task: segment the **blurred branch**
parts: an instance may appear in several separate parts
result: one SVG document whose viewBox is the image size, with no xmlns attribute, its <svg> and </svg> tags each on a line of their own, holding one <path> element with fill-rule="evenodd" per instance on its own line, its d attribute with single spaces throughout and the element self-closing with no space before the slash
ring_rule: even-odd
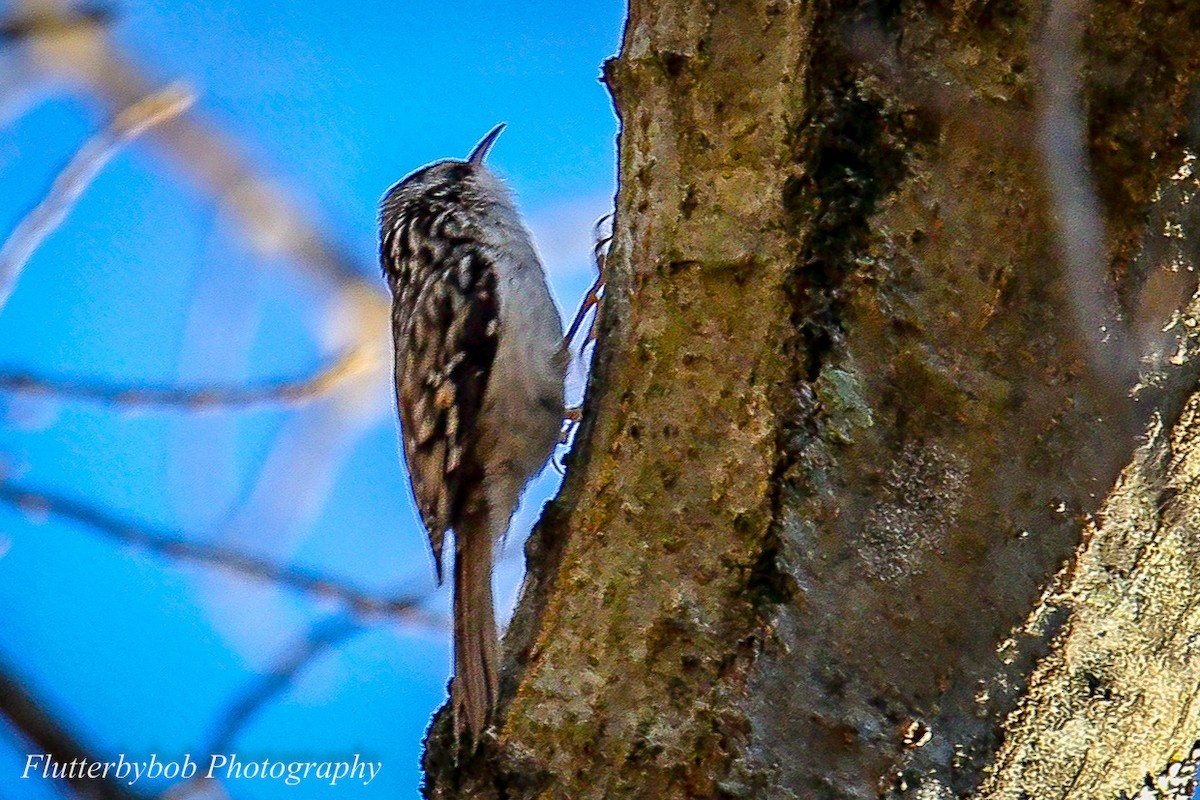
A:
<svg viewBox="0 0 1200 800">
<path fill-rule="evenodd" d="M 341 381 L 367 368 L 361 350 L 355 349 L 310 377 L 246 387 L 136 387 L 68 378 L 50 378 L 18 372 L 0 372 L 0 392 L 9 392 L 46 395 L 61 399 L 92 402 L 125 408 L 150 407 L 176 408 L 188 411 L 237 408 L 266 404 L 293 404 L 307 402 L 326 394 Z"/>
<path fill-rule="evenodd" d="M 238 737 L 248 724 L 268 705 L 289 689 L 303 670 L 324 653 L 335 648 L 367 628 L 345 614 L 336 614 L 319 621 L 285 651 L 269 672 L 251 679 L 218 719 L 210 742 L 200 750 L 205 753 L 231 752 Z M 195 795 L 210 796 L 212 789 L 211 782 L 198 777 L 172 787 L 163 796 L 163 800 L 184 800 Z"/>
<path fill-rule="evenodd" d="M 381 424 L 393 430 L 393 388 L 391 376 L 390 304 L 362 284 L 349 286 L 334 298 L 327 316 L 328 346 L 360 348 L 367 368 L 360 379 L 341 383 L 324 402 L 308 404 L 285 418 L 271 445 L 248 470 L 248 480 L 241 495 L 220 526 L 218 542 L 245 542 L 265 527 L 273 532 L 268 546 L 281 555 L 296 547 L 303 536 L 307 536 L 331 496 L 340 468 L 364 437 L 379 432 Z"/>
<path fill-rule="evenodd" d="M 245 552 L 188 540 L 180 533 L 157 530 L 120 519 L 108 512 L 60 495 L 23 489 L 9 484 L 0 484 L 0 501 L 26 513 L 47 513 L 81 523 L 115 542 L 134 546 L 166 558 L 210 566 L 289 588 L 312 596 L 344 603 L 354 613 L 365 617 L 380 616 L 436 627 L 441 620 L 419 608 L 423 597 L 417 595 L 387 598 L 375 596 L 361 589 L 303 568 L 279 565 Z"/>
<path fill-rule="evenodd" d="M 64 220 L 87 187 L 121 148 L 152 127 L 179 115 L 193 103 L 194 95 L 183 84 L 174 84 L 162 90 L 144 95 L 119 113 L 110 124 L 86 142 L 58 175 L 45 196 L 17 225 L 0 248 L 0 310 L 6 304 L 26 264 L 37 248 Z"/>
<path fill-rule="evenodd" d="M 8 126 L 26 114 L 37 105 L 45 100 L 50 93 L 51 89 L 43 75 L 40 80 L 29 74 L 27 70 L 18 65 L 15 59 L 3 52 L 2 40 L 0 40 L 0 127 Z"/>
<path fill-rule="evenodd" d="M 863 18 L 842 33 L 847 52 L 916 109 L 954 127 L 958 136 L 969 136 L 997 147 L 1020 149 L 1033 141 L 1045 172 L 1045 184 L 1055 218 L 1058 250 L 1065 275 L 1067 301 L 1096 394 L 1105 398 L 1112 424 L 1128 435 L 1143 432 L 1153 409 L 1160 409 L 1167 420 L 1177 415 L 1197 378 L 1196 367 L 1162 371 L 1160 375 L 1141 376 L 1144 348 L 1118 310 L 1117 299 L 1108 282 L 1110 260 L 1104 211 L 1093 178 L 1089 147 L 1088 117 L 1084 97 L 1081 38 L 1089 0 L 1051 0 L 1043 32 L 1035 50 L 1042 83 L 1041 98 L 1033 116 L 1007 103 L 981 103 L 953 81 L 931 80 L 901 62 L 894 43 L 879 24 Z M 1196 282 L 1184 276 L 1164 291 L 1158 286 L 1142 294 L 1142 306 L 1131 311 L 1146 329 L 1160 333 L 1180 301 L 1195 292 Z M 1160 348 L 1168 342 L 1162 336 L 1147 344 Z M 1136 392 L 1136 403 L 1129 402 L 1129 392 Z M 1152 386 L 1139 384 L 1139 378 L 1152 381 Z"/>
<path fill-rule="evenodd" d="M 156 130 L 154 139 L 203 192 L 219 200 L 241 226 L 245 235 L 261 254 L 293 258 L 314 277 L 339 283 L 360 283 L 381 292 L 381 286 L 362 277 L 373 273 L 373 265 L 361 262 L 310 221 L 304 211 L 247 159 L 235 140 L 216 127 L 189 115 Z M 84 90 L 111 107 L 121 108 L 152 91 L 156 83 L 142 66 L 129 57 L 108 36 L 103 25 L 74 26 L 68 30 L 47 21 L 31 34 L 22 38 L 20 50 L 31 73 L 54 76 Z M 17 20 L 24 14 L 69 20 L 78 16 L 64 0 L 25 1 L 17 4 Z"/>
<path fill-rule="evenodd" d="M 267 705 L 287 690 L 303 670 L 325 652 L 336 647 L 365 629 L 364 625 L 346 614 L 336 614 L 319 621 L 287 649 L 269 672 L 250 681 L 229 706 L 218 722 L 210 744 L 201 752 L 218 753 L 231 751 L 241 730 Z"/>
<path fill-rule="evenodd" d="M 16 15 L 0 23 L 0 44 L 15 43 L 31 37 L 49 35 L 80 29 L 88 29 L 108 26 L 114 19 L 114 13 L 108 8 L 81 5 L 64 13 L 46 13 L 41 9 L 35 8 L 30 11 Z"/>
<path fill-rule="evenodd" d="M 31 746 L 30 752 L 51 754 L 56 761 L 68 763 L 73 760 L 100 761 L 105 760 L 88 752 L 29 692 L 6 661 L 0 659 L 0 712 Z M 142 796 L 112 779 L 102 778 L 93 779 L 79 778 L 69 783 L 74 795 L 89 800 L 133 800 Z"/>
<path fill-rule="evenodd" d="M 1039 141 L 1048 190 L 1055 213 L 1060 255 L 1065 268 L 1069 301 L 1096 384 L 1122 396 L 1137 382 L 1139 357 L 1116 310 L 1116 298 L 1108 289 L 1107 277 L 1109 258 L 1103 212 L 1093 180 L 1088 147 L 1088 118 L 1084 103 L 1081 39 L 1087 0 L 1050 0 L 1043 35 L 1035 50 L 1041 67 L 1042 93 L 1038 111 Z M 1138 426 L 1131 418 L 1120 421 L 1132 428 Z"/>
<path fill-rule="evenodd" d="M 388 310 L 379 281 L 365 278 L 375 272 L 373 253 L 369 259 L 347 251 L 310 219 L 301 205 L 293 201 L 264 171 L 249 160 L 239 139 L 196 114 L 189 114 L 155 129 L 153 140 L 202 194 L 214 198 L 258 254 L 281 257 L 312 279 L 333 287 L 322 294 L 334 298 L 339 311 L 348 306 L 355 322 L 337 335 L 353 334 L 351 346 L 369 349 L 386 340 Z M 22 72 L 37 80 L 61 84 L 110 106 L 121 107 L 150 90 L 158 82 L 99 26 L 43 26 L 37 35 L 26 36 L 11 51 Z M 390 412 L 390 403 L 383 402 L 391 393 L 378 391 L 383 381 L 365 380 L 342 385 L 326 417 L 339 417 L 317 441 L 311 428 L 304 429 L 310 451 L 333 440 L 339 453 L 344 453 L 358 436 Z M 288 499 L 253 506 L 244 517 L 253 517 L 257 511 L 282 509 L 297 519 L 311 511 L 322 495 L 324 473 L 289 470 L 287 480 L 278 480 L 279 472 L 260 477 L 249 499 L 253 502 L 266 490 L 285 490 L 274 496 Z M 69 18 L 75 13 L 69 0 L 17 0 L 14 15 L 48 15 Z M 379 369 L 369 370 L 382 379 L 390 369 L 390 351 L 378 358 Z M 286 491 L 298 480 L 303 484 L 299 495 Z M 281 462 L 274 450 L 268 466 Z M 319 453 L 324 465 L 331 463 L 325 453 Z"/>
</svg>

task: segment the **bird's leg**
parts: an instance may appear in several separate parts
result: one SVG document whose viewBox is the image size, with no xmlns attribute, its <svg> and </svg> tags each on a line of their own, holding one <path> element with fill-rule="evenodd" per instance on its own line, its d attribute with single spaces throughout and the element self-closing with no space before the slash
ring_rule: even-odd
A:
<svg viewBox="0 0 1200 800">
<path fill-rule="evenodd" d="M 571 344 L 575 339 L 584 321 L 593 309 L 597 309 L 586 338 L 580 347 L 581 353 L 588 343 L 596 340 L 599 314 L 598 308 L 604 296 L 605 279 L 604 275 L 609 245 L 612 239 L 612 232 L 605 233 L 605 224 L 612 219 L 612 214 L 606 214 L 597 221 L 593 229 L 593 255 L 597 270 L 597 278 L 590 288 L 564 338 L 564 346 L 569 350 Z M 567 445 L 578 426 L 582 415 L 582 406 L 576 406 L 565 410 L 558 444 Z M 563 468 L 556 459 L 555 466 L 561 472 L 565 472 Z"/>
<path fill-rule="evenodd" d="M 563 416 L 563 420 L 557 445 L 565 445 L 569 443 L 582 417 L 582 406 L 576 406 L 565 409 Z M 552 457 L 552 462 L 557 472 L 561 475 L 565 475 L 565 451 Z"/>
<path fill-rule="evenodd" d="M 595 281 L 589 290 L 568 330 L 564 340 L 568 348 L 574 340 L 582 324 L 591 310 L 598 307 L 603 297 L 605 282 L 604 275 L 607 256 L 607 250 L 613 234 L 603 232 L 605 224 L 613 216 L 609 214 L 600 218 L 594 227 L 593 234 L 594 243 L 593 254 L 598 273 Z M 589 333 L 581 348 L 596 340 L 598 312 L 593 320 Z"/>
<path fill-rule="evenodd" d="M 591 310 L 599 305 L 603 295 L 603 278 L 601 274 L 595 281 L 585 297 L 564 339 L 565 344 L 569 347 L 574 340 L 583 322 Z M 588 335 L 584 343 L 585 347 L 587 342 L 594 341 L 596 337 L 596 324 L 594 319 Z"/>
</svg>

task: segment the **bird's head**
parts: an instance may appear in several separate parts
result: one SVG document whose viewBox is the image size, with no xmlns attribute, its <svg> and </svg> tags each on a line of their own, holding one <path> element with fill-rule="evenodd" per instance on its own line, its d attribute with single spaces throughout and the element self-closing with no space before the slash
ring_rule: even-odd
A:
<svg viewBox="0 0 1200 800">
<path fill-rule="evenodd" d="M 426 166 L 406 177 L 389 189 L 381 204 L 381 216 L 385 223 L 409 212 L 414 206 L 425 207 L 452 204 L 458 207 L 469 207 L 474 201 L 486 199 L 497 180 L 485 166 L 485 159 L 505 127 L 505 123 L 499 123 L 474 148 L 465 160 L 445 160 Z"/>
</svg>

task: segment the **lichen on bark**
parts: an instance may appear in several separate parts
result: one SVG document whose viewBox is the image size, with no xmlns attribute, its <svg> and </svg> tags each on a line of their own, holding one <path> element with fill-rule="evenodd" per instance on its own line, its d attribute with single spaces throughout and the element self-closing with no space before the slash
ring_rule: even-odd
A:
<svg viewBox="0 0 1200 800">
<path fill-rule="evenodd" d="M 619 195 L 600 336 L 584 417 L 563 490 L 530 540 L 526 588 L 507 640 L 502 721 L 479 753 L 455 760 L 445 724 L 434 725 L 426 761 L 429 797 L 791 797 L 966 796 L 978 790 L 998 749 L 1006 772 L 1005 726 L 1040 661 L 1049 670 L 1087 615 L 1048 590 L 1080 546 L 1085 523 L 1136 449 L 1134 433 L 1115 423 L 1129 387 L 1095 386 L 1058 262 L 1054 218 L 1035 141 L 1037 6 L 1013 1 L 835 3 L 782 0 L 632 2 L 620 57 L 605 69 L 621 120 Z M 1183 153 L 1190 86 L 1197 66 L 1198 11 L 1163 0 L 1135 4 L 1093 2 L 1085 56 L 1089 152 L 1112 246 L 1106 273 L 1132 319 L 1158 266 L 1142 259 L 1149 208 Z M 1185 393 L 1169 381 L 1140 395 L 1172 427 Z M 1155 770 L 1168 758 L 1162 733 L 1124 773 Z M 1036 691 L 1010 725 L 1039 717 Z M 1183 658 L 1171 680 L 1191 675 L 1196 697 L 1197 665 Z M 1181 711 L 1178 748 L 1196 739 Z M 1089 672 L 1104 687 L 1112 665 Z"/>
</svg>

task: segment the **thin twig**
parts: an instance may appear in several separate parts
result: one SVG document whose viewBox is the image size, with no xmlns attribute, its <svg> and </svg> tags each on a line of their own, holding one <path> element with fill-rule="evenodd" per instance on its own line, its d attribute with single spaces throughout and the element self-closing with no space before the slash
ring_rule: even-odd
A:
<svg viewBox="0 0 1200 800">
<path fill-rule="evenodd" d="M 53 378 L 21 372 L 0 372 L 0 392 L 46 395 L 65 400 L 89 402 L 126 408 L 158 407 L 195 411 L 249 407 L 259 405 L 290 405 L 310 401 L 327 393 L 339 382 L 366 368 L 360 350 L 353 350 L 309 377 L 245 387 L 134 387 L 74 378 Z"/>
<path fill-rule="evenodd" d="M 203 193 L 216 199 L 239 225 L 247 239 L 260 253 L 286 257 L 318 279 L 363 285 L 381 293 L 383 284 L 363 278 L 373 273 L 371 266 L 313 222 L 304 208 L 247 157 L 240 142 L 220 128 L 193 114 L 155 130 L 153 141 Z M 86 29 L 77 25 L 72 36 L 54 35 L 55 25 L 47 21 L 34 33 L 48 33 L 22 37 L 19 51 L 30 71 L 74 84 L 110 107 L 121 109 L 153 87 L 150 71 L 135 59 L 98 24 Z M 67 8 L 39 9 L 39 13 L 72 16 Z M 16 3 L 16 14 L 30 13 L 31 0 Z"/>
<path fill-rule="evenodd" d="M 319 621 L 286 650 L 269 672 L 254 678 L 239 692 L 218 721 L 210 743 L 202 752 L 215 754 L 225 752 L 233 747 L 238 736 L 260 711 L 288 689 L 303 670 L 321 655 L 366 629 L 362 623 L 345 614 L 335 614 Z"/>
<path fill-rule="evenodd" d="M 59 227 L 89 185 L 121 148 L 152 127 L 181 114 L 194 102 L 194 94 L 183 84 L 174 84 L 143 98 L 115 116 L 111 123 L 85 143 L 57 176 L 43 199 L 18 223 L 0 249 L 0 310 L 5 306 L 26 264 L 46 237 Z"/>
<path fill-rule="evenodd" d="M 162 530 L 121 519 L 109 512 L 63 496 L 0 483 L 0 501 L 27 513 L 51 514 L 77 522 L 116 542 L 137 547 L 165 558 L 201 564 L 282 586 L 313 596 L 342 602 L 354 613 L 362 617 L 381 616 L 438 628 L 440 620 L 419 608 L 424 596 L 418 595 L 383 598 L 338 580 L 303 568 L 276 564 L 251 554 L 203 542 L 192 541 L 178 532 Z"/>
</svg>

